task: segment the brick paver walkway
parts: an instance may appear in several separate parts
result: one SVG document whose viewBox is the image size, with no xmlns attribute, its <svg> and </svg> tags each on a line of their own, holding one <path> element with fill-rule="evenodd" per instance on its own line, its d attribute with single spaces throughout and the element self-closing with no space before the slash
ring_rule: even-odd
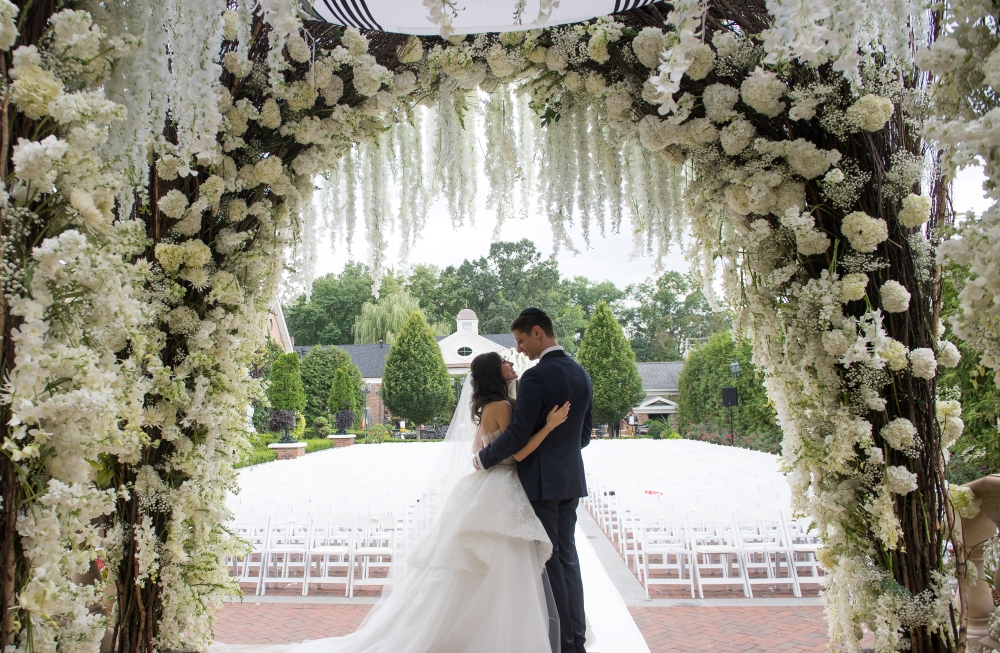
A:
<svg viewBox="0 0 1000 653">
<path fill-rule="evenodd" d="M 792 653 L 820 653 L 828 650 L 827 629 L 822 607 L 779 608 L 775 607 L 667 607 L 653 608 L 631 607 L 630 611 L 652 653 L 777 653 L 785 651 Z M 246 604 L 225 604 L 215 620 L 216 640 L 231 644 L 259 644 L 292 642 L 347 634 L 354 631 L 370 609 L 371 605 L 254 603 L 249 596 Z"/>
</svg>

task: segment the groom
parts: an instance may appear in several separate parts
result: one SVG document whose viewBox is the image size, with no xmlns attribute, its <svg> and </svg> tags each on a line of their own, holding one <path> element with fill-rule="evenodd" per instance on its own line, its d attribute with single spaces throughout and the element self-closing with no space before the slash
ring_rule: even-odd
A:
<svg viewBox="0 0 1000 653">
<path fill-rule="evenodd" d="M 554 337 L 552 321 L 543 310 L 527 307 L 511 324 L 510 330 L 516 341 L 518 351 L 539 362 L 521 376 L 517 400 L 507 429 L 492 443 L 479 452 L 473 461 L 477 469 L 487 469 L 512 455 L 526 445 L 531 436 L 545 425 L 546 416 L 553 407 L 569 401 L 572 406 L 567 420 L 553 431 L 532 454 L 516 466 L 524 489 L 553 546 L 553 553 L 546 566 L 560 620 L 561 653 L 585 653 L 586 626 L 582 580 L 575 542 L 576 514 L 579 498 L 588 495 L 581 450 L 590 443 L 592 423 L 592 385 L 587 372 L 560 348 Z"/>
</svg>

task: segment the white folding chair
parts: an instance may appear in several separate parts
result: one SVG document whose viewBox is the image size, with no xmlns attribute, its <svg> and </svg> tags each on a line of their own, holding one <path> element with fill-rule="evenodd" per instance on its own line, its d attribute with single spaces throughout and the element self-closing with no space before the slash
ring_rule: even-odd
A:
<svg viewBox="0 0 1000 653">
<path fill-rule="evenodd" d="M 235 557 L 231 559 L 233 574 L 237 579 L 237 583 L 248 583 L 252 582 L 259 587 L 259 580 L 262 573 L 263 554 L 270 522 L 270 515 L 264 514 L 245 514 L 236 516 L 233 522 L 233 529 L 236 535 L 250 543 L 252 549 L 244 558 L 240 559 Z"/>
<path fill-rule="evenodd" d="M 694 554 L 690 547 L 686 516 L 682 513 L 662 511 L 645 511 L 638 516 L 636 528 L 640 532 L 642 568 L 640 575 L 648 599 L 650 585 L 688 585 L 693 599 L 698 580 L 695 573 Z M 660 563 L 654 563 L 650 557 L 660 555 Z M 663 576 L 652 574 L 659 571 L 665 572 Z"/>
<path fill-rule="evenodd" d="M 817 555 L 822 546 L 822 542 L 819 532 L 811 527 L 811 521 L 807 518 L 795 518 L 790 510 L 785 510 L 780 512 L 785 528 L 789 545 L 793 553 L 793 564 L 800 589 L 803 584 L 825 586 L 827 578 L 823 569 L 819 563 Z"/>
<path fill-rule="evenodd" d="M 723 515 L 714 511 L 707 511 L 688 515 L 689 540 L 695 563 L 695 581 L 701 598 L 704 598 L 704 585 L 719 584 L 728 586 L 741 585 L 746 598 L 752 597 L 752 592 L 748 583 L 743 550 L 739 543 L 731 515 Z"/>
<path fill-rule="evenodd" d="M 744 563 L 747 574 L 747 583 L 752 591 L 752 585 L 759 584 L 779 585 L 787 583 L 792 589 L 795 597 L 801 597 L 793 560 L 793 551 L 789 543 L 784 523 L 778 511 L 755 511 L 746 512 L 734 511 L 734 522 L 739 543 L 743 549 Z M 782 557 L 785 563 L 785 576 L 781 574 Z"/>
<path fill-rule="evenodd" d="M 354 545 L 356 514 L 329 514 L 314 515 L 309 538 L 309 544 L 305 554 L 305 573 L 302 592 L 303 597 L 308 595 L 309 584 L 341 584 L 345 585 L 345 596 L 350 595 L 351 581 L 351 555 Z M 333 571 L 340 569 L 345 573 L 341 576 L 333 575 Z"/>
<path fill-rule="evenodd" d="M 304 522 L 297 522 L 295 515 L 288 513 L 283 519 L 281 514 L 272 515 L 265 546 L 262 555 L 261 572 L 258 582 L 258 595 L 265 595 L 268 583 L 303 583 L 305 575 L 305 555 L 308 547 L 309 529 L 308 519 Z"/>
<path fill-rule="evenodd" d="M 396 553 L 396 537 L 397 531 L 396 518 L 392 513 L 357 515 L 355 544 L 350 557 L 351 584 L 348 596 L 353 596 L 354 588 L 360 586 L 385 586 L 388 581 L 386 576 L 373 576 L 371 572 L 383 569 L 387 572 Z"/>
</svg>

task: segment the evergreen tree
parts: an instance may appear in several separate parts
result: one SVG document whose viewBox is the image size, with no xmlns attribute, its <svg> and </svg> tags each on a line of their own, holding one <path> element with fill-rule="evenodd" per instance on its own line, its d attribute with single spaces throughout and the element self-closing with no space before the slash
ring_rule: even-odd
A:
<svg viewBox="0 0 1000 653">
<path fill-rule="evenodd" d="M 330 387 L 326 405 L 331 414 L 335 415 L 345 409 L 353 411 L 357 411 L 356 394 L 354 385 L 354 381 L 347 366 L 337 369 Z"/>
<path fill-rule="evenodd" d="M 635 354 L 620 325 L 613 315 L 607 302 L 602 300 L 597 305 L 585 332 L 577 353 L 578 362 L 589 372 L 593 386 L 593 418 L 596 423 L 614 423 L 621 419 L 644 398 L 642 383 L 637 370 Z"/>
<path fill-rule="evenodd" d="M 691 352 L 685 362 L 679 381 L 679 425 L 682 436 L 694 435 L 692 431 L 706 432 L 714 429 L 728 437 L 729 429 L 729 409 L 722 406 L 721 390 L 724 386 L 737 388 L 739 405 L 733 409 L 734 429 L 738 441 L 759 441 L 757 448 L 766 450 L 780 439 L 780 431 L 776 425 L 774 412 L 769 405 L 763 383 L 751 361 L 752 353 L 749 341 L 734 342 L 730 333 L 726 331 L 712 336 L 705 344 Z M 735 380 L 729 367 L 734 360 L 740 362 L 740 378 Z"/>
<path fill-rule="evenodd" d="M 433 333 L 420 312 L 413 312 L 400 330 L 388 355 L 383 375 L 382 396 L 386 406 L 394 415 L 416 425 L 430 423 L 434 417 L 454 406 L 454 398 L 451 379 Z"/>
<path fill-rule="evenodd" d="M 270 385 L 266 393 L 274 410 L 289 410 L 300 413 L 306 408 L 306 397 L 300 372 L 299 356 L 295 352 L 282 355 L 271 364 Z"/>
<path fill-rule="evenodd" d="M 328 347 L 314 346 L 301 361 L 301 375 L 307 402 L 305 410 L 305 416 L 310 423 L 318 417 L 326 416 L 330 412 L 335 412 L 340 409 L 327 407 L 327 400 L 336 372 L 341 368 L 353 366 L 350 357 L 344 350 L 337 347 Z"/>
</svg>

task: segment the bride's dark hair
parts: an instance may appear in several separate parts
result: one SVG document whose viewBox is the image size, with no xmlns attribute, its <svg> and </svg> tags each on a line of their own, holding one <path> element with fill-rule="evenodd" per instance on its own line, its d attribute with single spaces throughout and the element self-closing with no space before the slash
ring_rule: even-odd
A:
<svg viewBox="0 0 1000 653">
<path fill-rule="evenodd" d="M 508 389 L 508 383 L 504 380 L 502 370 L 503 360 L 497 352 L 488 352 L 477 356 L 472 360 L 470 368 L 471 385 L 473 392 L 471 402 L 472 417 L 476 425 L 480 423 L 483 409 L 487 404 L 497 401 L 511 401 Z"/>
</svg>

